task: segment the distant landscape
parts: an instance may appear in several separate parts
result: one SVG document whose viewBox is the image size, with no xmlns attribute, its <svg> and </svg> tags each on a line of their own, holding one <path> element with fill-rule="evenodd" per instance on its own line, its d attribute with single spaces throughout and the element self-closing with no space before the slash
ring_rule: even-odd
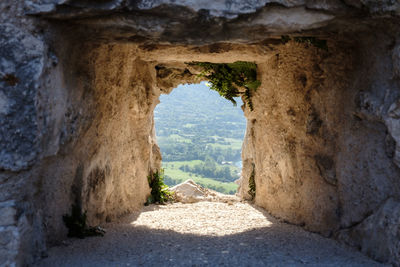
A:
<svg viewBox="0 0 400 267">
<path fill-rule="evenodd" d="M 241 148 L 246 126 L 246 121 L 240 106 L 243 102 L 237 98 L 238 107 L 233 106 L 231 102 L 219 96 L 218 92 L 212 91 L 204 82 L 200 84 L 188 85 L 181 85 L 174 89 L 170 95 L 163 95 L 159 98 L 161 102 L 155 109 L 155 118 L 157 139 L 162 153 L 166 184 L 172 186 L 191 178 L 198 184 L 225 194 L 232 194 L 236 193 L 237 185 L 233 182 L 240 177 L 241 165 Z"/>
</svg>

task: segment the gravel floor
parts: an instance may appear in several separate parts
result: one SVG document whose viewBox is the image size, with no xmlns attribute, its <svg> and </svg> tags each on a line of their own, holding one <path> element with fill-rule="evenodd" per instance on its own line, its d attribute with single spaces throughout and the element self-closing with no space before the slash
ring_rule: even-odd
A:
<svg viewBox="0 0 400 267">
<path fill-rule="evenodd" d="M 51 248 L 48 257 L 38 262 L 36 266 L 225 266 L 293 266 L 300 265 L 323 266 L 379 266 L 379 263 L 373 261 L 357 251 L 339 244 L 333 240 L 324 238 L 316 234 L 307 232 L 298 227 L 280 222 L 270 216 L 262 210 L 241 202 L 232 203 L 208 202 L 201 202 L 193 204 L 184 204 L 178 203 L 161 206 L 152 205 L 144 208 L 142 211 L 123 218 L 120 222 L 104 225 L 107 230 L 105 237 L 94 237 L 83 239 L 68 239 L 63 245 Z"/>
</svg>

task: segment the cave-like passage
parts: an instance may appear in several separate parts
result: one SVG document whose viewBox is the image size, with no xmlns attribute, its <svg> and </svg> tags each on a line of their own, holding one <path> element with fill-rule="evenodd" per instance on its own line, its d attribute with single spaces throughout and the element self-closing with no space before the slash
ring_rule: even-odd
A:
<svg viewBox="0 0 400 267">
<path fill-rule="evenodd" d="M 237 200 L 228 202 L 205 201 L 189 204 L 176 203 L 165 205 L 149 205 L 118 219 L 113 222 L 102 225 L 107 231 L 104 237 L 94 237 L 83 239 L 70 239 L 58 246 L 50 248 L 48 257 L 37 263 L 38 266 L 190 266 L 196 265 L 205 266 L 231 265 L 237 266 L 294 265 L 325 265 L 350 266 L 354 265 L 377 266 L 378 264 L 355 250 L 339 244 L 335 241 L 306 231 L 301 227 L 287 224 L 272 217 L 262 209 L 250 203 Z M 208 102 L 195 85 L 195 95 L 185 97 L 188 106 L 195 106 L 195 100 L 199 100 L 199 105 L 203 106 Z M 179 87 L 168 96 L 183 114 L 190 114 L 201 119 L 202 112 L 191 112 L 181 103 L 177 102 L 173 92 L 179 92 Z M 182 124 L 181 120 L 167 111 L 155 110 L 155 117 L 161 114 L 176 124 Z M 183 143 L 190 143 L 194 139 L 184 138 L 170 126 L 168 136 L 172 135 Z M 217 98 L 232 109 L 232 104 L 218 96 Z M 222 110 L 218 103 L 211 103 L 212 107 Z M 219 125 L 217 120 L 218 130 L 225 130 L 226 125 Z M 190 129 L 196 125 L 186 124 L 183 125 Z M 242 111 L 237 107 L 238 114 L 243 117 Z M 159 134 L 159 142 L 162 143 L 162 134 Z M 213 125 L 207 119 L 205 125 Z M 188 92 L 189 88 L 184 88 L 183 92 Z M 214 142 L 219 140 L 212 135 Z M 226 117 L 233 117 L 230 112 Z M 240 144 L 243 137 L 238 138 Z M 222 123 L 227 121 L 222 117 Z M 200 134 L 192 137 L 199 138 Z"/>
<path fill-rule="evenodd" d="M 173 186 L 190 178 L 202 186 L 226 194 L 235 194 L 238 186 L 234 181 L 240 178 L 241 168 L 241 148 L 246 126 L 246 121 L 241 108 L 242 102 L 240 98 L 234 98 L 237 102 L 236 106 L 222 97 L 216 92 L 210 89 L 207 82 L 196 84 L 181 84 L 168 95 L 160 95 L 160 102 L 154 112 L 158 144 L 161 149 L 163 160 L 163 166 L 165 175 L 164 180 L 167 185 Z"/>
</svg>

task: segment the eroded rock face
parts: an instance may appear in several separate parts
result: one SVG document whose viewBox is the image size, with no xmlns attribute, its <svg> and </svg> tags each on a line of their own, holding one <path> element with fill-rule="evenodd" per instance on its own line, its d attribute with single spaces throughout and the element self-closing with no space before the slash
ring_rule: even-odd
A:
<svg viewBox="0 0 400 267">
<path fill-rule="evenodd" d="M 31 165 L 37 156 L 39 151 L 38 141 L 39 137 L 37 121 L 38 112 L 35 106 L 39 84 L 39 78 L 43 71 L 44 67 L 44 47 L 43 43 L 28 32 L 22 30 L 13 25 L 14 24 L 4 24 L 0 25 L 0 44 L 1 48 L 0 75 L 0 122 L 1 126 L 0 131 L 0 169 L 16 171 L 26 168 Z"/>
<path fill-rule="evenodd" d="M 254 167 L 256 186 L 256 203 L 265 208 L 273 214 L 286 220 L 304 226 L 308 229 L 326 234 L 339 227 L 340 216 L 337 211 L 339 207 L 337 189 L 337 181 L 335 153 L 336 149 L 336 137 L 340 131 L 340 116 L 343 110 L 337 108 L 336 103 L 343 102 L 344 94 L 336 92 L 342 92 L 347 85 L 346 66 L 352 66 L 352 59 L 346 56 L 346 47 L 341 51 L 329 46 L 329 52 L 313 47 L 306 49 L 302 46 L 295 43 L 289 43 L 277 50 L 275 55 L 264 62 L 258 64 L 262 85 L 254 95 L 254 112 L 246 111 L 246 116 L 251 123 L 246 134 L 246 145 L 243 152 L 244 163 L 250 162 Z M 341 77 L 341 82 L 336 81 L 337 77 Z M 338 76 L 329 76 L 333 73 Z"/>
<path fill-rule="evenodd" d="M 391 232 L 399 222 L 388 215 L 400 199 L 399 144 L 399 73 L 399 1 L 348 0 L 194 1 L 133 1 L 24 0 L 0 2 L 0 182 L 0 262 L 27 264 L 44 251 L 47 244 L 61 240 L 66 232 L 62 219 L 74 202 L 87 211 L 89 224 L 97 224 L 138 208 L 145 202 L 149 189 L 147 182 L 148 172 L 160 169 L 161 155 L 154 136 L 153 110 L 161 93 L 169 93 L 178 83 L 195 82 L 198 71 L 187 66 L 188 61 L 233 62 L 239 60 L 256 62 L 262 86 L 253 94 L 254 112 L 243 106 L 248 123 L 243 148 L 243 170 L 239 195 L 249 199 L 249 177 L 254 175 L 256 186 L 255 202 L 276 216 L 328 236 L 335 232 L 340 234 L 340 239 L 357 246 L 373 257 L 384 262 L 398 262 L 398 235 L 382 230 L 377 231 L 373 237 L 366 237 L 373 229 L 373 222 L 389 223 Z M 300 36 L 313 36 L 327 41 L 328 49 L 315 46 L 311 42 L 281 41 L 281 35 Z M 389 197 L 393 198 L 389 204 L 381 206 Z M 375 249 L 376 244 L 382 245 L 383 250 Z"/>
<path fill-rule="evenodd" d="M 69 20 L 82 26 L 84 38 L 95 39 L 158 43 L 163 42 L 203 45 L 219 42 L 235 42 L 248 43 L 264 40 L 272 36 L 276 37 L 282 34 L 304 32 L 313 33 L 319 35 L 323 33 L 322 29 L 327 32 L 339 32 L 345 28 L 347 32 L 369 31 L 370 27 L 369 23 L 354 23 L 353 18 L 373 16 L 387 16 L 386 26 L 396 24 L 391 22 L 391 16 L 399 16 L 399 4 L 395 1 L 372 1 L 351 0 L 347 1 L 331 0 L 320 1 L 310 0 L 274 0 L 252 1 L 194 1 L 190 0 L 172 1 L 168 0 L 142 1 L 127 1 L 113 0 L 98 2 L 71 0 L 67 1 L 26 1 L 26 9 L 30 14 L 64 20 Z"/>
<path fill-rule="evenodd" d="M 159 93 L 154 87 L 155 67 L 141 60 L 129 45 L 88 46 L 72 49 L 68 50 L 70 59 L 65 64 L 66 75 L 65 80 L 69 92 L 61 136 L 61 143 L 65 144 L 59 154 L 62 158 L 62 163 L 58 157 L 49 159 L 39 170 L 42 180 L 38 181 L 44 192 L 52 191 L 51 194 L 39 194 L 38 203 L 45 214 L 45 222 L 48 226 L 47 232 L 60 233 L 65 232 L 62 220 L 57 219 L 70 212 L 70 206 L 74 203 L 80 205 L 87 213 L 89 224 L 95 225 L 106 220 L 111 220 L 117 216 L 142 207 L 150 191 L 147 181 L 147 176 L 151 170 L 160 169 L 161 155 L 155 141 L 153 110 L 157 102 Z M 52 235 L 52 239 L 59 239 L 58 235 Z M 73 75 L 69 77 L 68 70 L 72 71 Z M 50 181 L 44 177 L 54 177 Z M 61 183 L 62 187 L 56 188 Z"/>
<path fill-rule="evenodd" d="M 343 240 L 351 245 L 359 247 L 362 252 L 382 262 L 387 262 L 395 266 L 399 266 L 400 262 L 400 202 L 393 200 L 395 199 L 390 198 L 373 214 L 367 218 L 360 224 L 348 230 L 344 230 L 340 232 L 338 238 Z"/>
<path fill-rule="evenodd" d="M 174 186 L 174 187 L 170 188 L 170 191 L 173 192 L 175 200 L 182 203 L 194 203 L 202 201 L 207 201 L 224 202 L 232 204 L 234 202 L 236 202 L 240 199 L 235 196 L 222 194 L 210 189 L 205 188 L 197 184 L 191 179 L 186 180 L 186 181 Z"/>
</svg>

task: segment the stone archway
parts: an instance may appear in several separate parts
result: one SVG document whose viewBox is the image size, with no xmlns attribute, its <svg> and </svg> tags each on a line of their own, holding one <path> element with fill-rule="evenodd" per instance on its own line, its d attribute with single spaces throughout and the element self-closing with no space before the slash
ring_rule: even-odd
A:
<svg viewBox="0 0 400 267">
<path fill-rule="evenodd" d="M 203 5 L 180 2 L 178 6 L 165 1 L 142 1 L 138 4 L 118 1 L 104 1 L 100 4 L 87 1 L 48 2 L 27 3 L 25 7 L 33 17 L 26 18 L 21 3 L 0 4 L 2 12 L 0 34 L 3 60 L 1 64 L 0 119 L 4 126 L 0 131 L 1 208 L 7 216 L 1 217 L 1 234 L 13 233 L 18 238 L 6 249 L 8 262 L 28 262 L 49 243 L 59 240 L 66 233 L 61 218 L 76 200 L 88 211 L 88 220 L 93 223 L 108 220 L 141 206 L 149 191 L 146 179 L 148 172 L 160 168 L 160 152 L 154 140 L 153 110 L 161 92 L 170 90 L 179 83 L 192 81 L 195 73 L 184 63 L 190 61 L 231 62 L 239 60 L 256 62 L 262 85 L 253 97 L 254 111 L 244 110 L 248 124 L 243 156 L 244 162 L 242 196 L 246 198 L 248 179 L 254 171 L 257 188 L 256 203 L 276 216 L 322 234 L 335 237 L 360 248 L 381 261 L 394 262 L 400 258 L 394 247 L 398 238 L 383 229 L 380 236 L 368 236 L 373 224 L 383 220 L 394 228 L 399 224 L 392 215 L 399 210 L 400 191 L 398 157 L 398 105 L 399 91 L 398 4 L 372 1 L 326 1 L 322 4 L 315 1 L 262 1 L 244 6 L 240 3 Z M 377 242 L 386 246 L 384 252 L 371 249 Z M 316 40 L 326 40 L 328 50 L 315 45 Z"/>
</svg>

